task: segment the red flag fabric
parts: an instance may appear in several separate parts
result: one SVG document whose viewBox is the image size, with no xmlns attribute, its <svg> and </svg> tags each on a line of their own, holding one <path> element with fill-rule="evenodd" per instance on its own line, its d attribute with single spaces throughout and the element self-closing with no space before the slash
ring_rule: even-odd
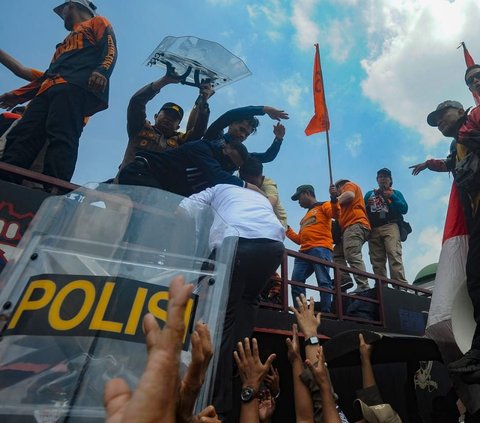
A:
<svg viewBox="0 0 480 423">
<path fill-rule="evenodd" d="M 464 42 L 461 43 L 461 44 L 463 48 L 465 63 L 467 67 L 467 68 L 475 64 L 474 60 L 470 54 Z M 474 98 L 475 104 L 478 106 L 480 103 L 480 96 L 477 94 L 472 92 L 472 94 Z"/>
<path fill-rule="evenodd" d="M 314 62 L 313 81 L 314 109 L 315 113 L 305 130 L 305 134 L 309 136 L 316 133 L 327 131 L 330 129 L 330 125 L 327 107 L 326 105 L 322 74 L 320 60 L 319 46 L 315 43 L 316 50 Z"/>
</svg>

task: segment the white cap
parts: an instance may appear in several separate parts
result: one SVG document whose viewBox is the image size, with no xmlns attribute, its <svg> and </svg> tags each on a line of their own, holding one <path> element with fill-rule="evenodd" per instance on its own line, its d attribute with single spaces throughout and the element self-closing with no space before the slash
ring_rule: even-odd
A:
<svg viewBox="0 0 480 423">
<path fill-rule="evenodd" d="M 96 12 L 97 7 L 91 2 L 88 0 L 66 0 L 65 2 L 58 6 L 53 9 L 56 14 L 58 14 L 63 20 L 63 10 L 65 6 L 72 2 L 73 3 L 77 3 L 84 7 L 85 8 L 91 13 L 93 17 L 98 15 Z"/>
</svg>

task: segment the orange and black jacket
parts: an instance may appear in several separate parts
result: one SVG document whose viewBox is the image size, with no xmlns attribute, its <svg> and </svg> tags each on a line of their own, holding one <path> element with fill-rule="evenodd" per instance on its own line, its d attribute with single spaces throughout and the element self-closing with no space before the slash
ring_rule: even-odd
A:
<svg viewBox="0 0 480 423">
<path fill-rule="evenodd" d="M 91 102 L 87 115 L 89 116 L 108 107 L 109 87 L 108 81 L 116 62 L 117 56 L 116 41 L 112 26 L 104 17 L 98 16 L 74 25 L 74 28 L 62 43 L 58 44 L 52 60 L 49 67 L 41 77 L 13 92 L 20 97 L 21 102 L 25 102 L 42 93 L 55 84 L 66 83 L 77 85 L 89 91 L 88 82 L 93 71 L 97 71 L 107 78 L 107 86 L 103 92 L 92 92 L 96 101 Z"/>
<path fill-rule="evenodd" d="M 295 243 L 300 245 L 300 252 L 314 248 L 321 247 L 333 250 L 332 225 L 332 219 L 338 219 L 340 211 L 338 202 L 333 203 L 329 201 L 326 202 L 320 202 L 316 203 L 311 207 L 303 218 L 300 223 L 300 230 L 298 234 L 289 226 L 286 232 L 286 236 Z"/>
<path fill-rule="evenodd" d="M 175 148 L 189 141 L 198 140 L 203 136 L 207 127 L 210 113 L 208 103 L 197 101 L 190 114 L 185 133 L 177 132 L 168 137 L 164 136 L 159 130 L 146 119 L 146 104 L 158 94 L 160 90 L 154 90 L 152 82 L 139 90 L 133 95 L 129 103 L 127 114 L 127 131 L 129 139 L 128 145 L 120 168 L 123 168 L 134 160 L 137 153 L 142 150 L 160 152 L 171 148 Z"/>
</svg>

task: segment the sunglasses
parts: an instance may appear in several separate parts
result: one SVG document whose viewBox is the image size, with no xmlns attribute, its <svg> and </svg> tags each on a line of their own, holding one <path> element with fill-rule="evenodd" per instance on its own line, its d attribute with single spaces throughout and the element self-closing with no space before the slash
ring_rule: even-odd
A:
<svg viewBox="0 0 480 423">
<path fill-rule="evenodd" d="M 466 79 L 466 83 L 467 85 L 471 85 L 473 83 L 474 79 L 480 80 L 480 70 L 472 74 L 467 78 Z"/>
</svg>

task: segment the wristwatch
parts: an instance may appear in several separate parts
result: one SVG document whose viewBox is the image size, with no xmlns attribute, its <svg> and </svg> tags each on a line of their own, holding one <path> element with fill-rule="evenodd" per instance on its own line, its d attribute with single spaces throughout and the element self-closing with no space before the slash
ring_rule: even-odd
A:
<svg viewBox="0 0 480 423">
<path fill-rule="evenodd" d="M 319 341 L 318 337 L 314 336 L 311 336 L 305 340 L 305 345 L 319 345 Z"/>
<path fill-rule="evenodd" d="M 241 398 L 242 402 L 246 403 L 249 402 L 256 397 L 256 393 L 255 389 L 249 386 L 245 386 L 247 387 L 242 388 L 241 394 Z"/>
</svg>

